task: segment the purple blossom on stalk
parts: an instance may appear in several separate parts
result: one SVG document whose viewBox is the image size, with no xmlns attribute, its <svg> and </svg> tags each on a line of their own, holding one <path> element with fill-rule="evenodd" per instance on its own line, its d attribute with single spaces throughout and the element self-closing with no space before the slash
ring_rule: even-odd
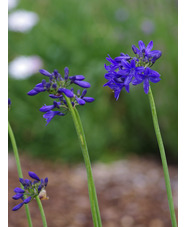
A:
<svg viewBox="0 0 186 227">
<path fill-rule="evenodd" d="M 48 123 L 52 120 L 54 116 L 59 115 L 60 116 L 64 116 L 64 113 L 63 113 L 59 111 L 54 111 L 50 110 L 46 112 L 43 116 L 47 121 L 47 124 L 46 125 L 48 125 Z"/>
<path fill-rule="evenodd" d="M 126 54 L 121 53 L 120 56 L 113 59 L 110 56 L 105 59 L 110 62 L 110 65 L 104 65 L 107 72 L 105 75 L 105 79 L 107 79 L 107 83 L 102 86 L 108 86 L 114 91 L 114 95 L 117 101 L 118 100 L 120 93 L 123 88 L 129 93 L 130 84 L 135 85 L 139 84 L 143 82 L 144 90 L 147 95 L 149 90 L 150 82 L 155 83 L 160 82 L 160 74 L 150 68 L 161 55 L 161 51 L 157 50 L 152 50 L 153 45 L 153 41 L 150 41 L 146 48 L 145 44 L 141 41 L 139 41 L 139 50 L 134 44 L 132 47 L 133 52 L 138 56 L 133 58 Z"/>
<path fill-rule="evenodd" d="M 28 174 L 30 177 L 38 181 L 40 181 L 40 178 L 33 172 L 29 171 Z"/>
<path fill-rule="evenodd" d="M 40 199 L 48 199 L 47 194 L 46 196 L 46 191 L 45 189 L 48 183 L 48 178 L 46 177 L 45 179 L 41 179 L 33 172 L 29 171 L 28 174 L 34 180 L 32 183 L 32 181 L 27 179 L 19 178 L 19 180 L 22 185 L 24 189 L 17 187 L 13 190 L 16 194 L 12 197 L 14 200 L 18 200 L 20 199 L 23 201 L 11 209 L 14 211 L 15 211 L 19 210 L 24 204 L 28 204 L 30 202 L 37 196 L 39 196 Z M 26 197 L 27 196 L 29 197 Z"/>
<path fill-rule="evenodd" d="M 55 101 L 54 100 L 53 105 L 48 105 L 50 106 L 45 105 L 42 107 L 40 109 L 41 112 L 46 112 L 51 110 L 55 108 L 59 108 L 57 109 L 61 108 L 58 106 L 62 103 L 61 102 L 57 102 Z"/>
<path fill-rule="evenodd" d="M 89 83 L 83 80 L 86 78 L 82 75 L 69 76 L 69 71 L 68 67 L 65 67 L 64 72 L 64 76 L 63 76 L 56 70 L 55 70 L 51 73 L 44 69 L 41 69 L 40 72 L 43 75 L 49 78 L 49 82 L 46 82 L 46 80 L 42 80 L 42 82 L 37 84 L 34 88 L 27 93 L 28 95 L 33 96 L 37 95 L 39 93 L 43 92 L 47 92 L 49 93 L 49 97 L 57 100 L 53 102 L 53 105 L 45 105 L 40 108 L 40 111 L 46 113 L 42 116 L 46 119 L 47 123 L 46 125 L 52 120 L 54 116 L 58 115 L 59 116 L 64 116 L 67 111 L 68 111 L 68 107 L 67 103 L 65 99 L 67 97 L 69 98 L 73 107 L 77 105 L 83 105 L 87 102 L 89 103 L 94 101 L 94 98 L 90 97 L 84 97 L 83 93 L 85 93 L 85 89 L 82 94 L 83 95 L 74 94 L 74 89 L 72 88 L 69 89 L 68 87 L 75 84 L 83 88 L 87 88 L 91 87 L 90 83 Z M 52 110 L 56 108 L 59 110 Z"/>
<path fill-rule="evenodd" d="M 124 85 L 129 85 L 133 78 L 137 76 L 137 74 L 144 71 L 144 67 L 143 66 L 139 67 L 136 66 L 136 63 L 134 59 L 132 59 L 130 63 L 126 61 L 122 60 L 124 61 L 121 62 L 123 67 L 120 71 L 119 69 L 118 73 L 120 75 L 126 77 L 124 83 Z"/>
<path fill-rule="evenodd" d="M 146 68 L 144 72 L 140 74 L 138 74 L 138 75 L 132 82 L 133 85 L 135 85 L 139 84 L 143 82 L 144 91 L 147 95 L 148 94 L 150 83 L 149 85 L 149 81 L 155 83 L 159 82 L 161 80 L 160 78 L 160 74 L 157 72 L 149 68 Z"/>
<path fill-rule="evenodd" d="M 105 63 L 105 68 L 107 71 L 111 71 L 111 72 L 119 68 L 120 67 L 120 63 L 119 65 L 120 61 L 118 64 L 118 61 L 115 60 L 110 57 L 110 56 L 109 54 L 107 58 L 106 56 L 106 60 L 110 62 L 111 63 L 108 67 Z"/>
<path fill-rule="evenodd" d="M 90 103 L 94 101 L 94 98 L 90 97 L 85 97 L 85 96 L 87 92 L 87 91 L 85 88 L 82 92 L 82 93 L 81 95 L 79 89 L 76 96 L 75 95 L 76 101 L 80 104 L 78 105 L 83 105 L 87 102 Z"/>
<path fill-rule="evenodd" d="M 143 61 L 149 62 L 150 61 L 153 63 L 155 63 L 156 60 L 161 57 L 162 53 L 160 52 L 162 51 L 156 50 L 151 51 L 151 50 L 153 47 L 153 41 L 150 41 L 147 46 L 147 48 L 144 43 L 144 42 L 140 40 L 138 43 L 139 47 L 139 49 L 134 45 L 132 45 L 132 49 L 134 53 L 138 55 L 139 58 L 143 58 Z"/>
<path fill-rule="evenodd" d="M 21 208 L 24 204 L 24 202 L 21 202 L 21 203 L 17 205 L 14 207 L 13 207 L 12 211 L 16 211 Z"/>
<path fill-rule="evenodd" d="M 120 93 L 123 87 L 125 87 L 126 90 L 129 94 L 129 85 L 124 85 L 124 79 L 122 82 L 123 77 L 121 80 L 122 81 L 121 83 L 117 82 L 116 82 L 115 78 L 110 80 L 105 84 L 103 85 L 106 86 L 107 86 L 111 88 L 114 92 L 114 96 L 116 99 L 117 100 L 118 100 Z M 116 78 L 117 80 L 119 79 L 117 78 Z"/>
</svg>

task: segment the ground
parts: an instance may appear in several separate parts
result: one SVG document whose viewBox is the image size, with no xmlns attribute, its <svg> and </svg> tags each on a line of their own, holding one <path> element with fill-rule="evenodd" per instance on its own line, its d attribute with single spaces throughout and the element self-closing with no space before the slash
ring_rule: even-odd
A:
<svg viewBox="0 0 186 227">
<path fill-rule="evenodd" d="M 132 157 L 128 159 L 117 161 L 110 164 L 96 163 L 92 166 L 97 192 L 102 219 L 103 227 L 170 227 L 171 224 L 161 163 L 159 160 L 148 159 L 136 157 Z M 84 164 L 80 164 L 71 166 L 66 164 L 57 163 L 52 163 L 48 161 L 38 160 L 25 156 L 21 156 L 21 161 L 24 177 L 28 178 L 27 171 L 33 171 L 42 178 L 48 177 L 49 181 L 47 188 L 47 193 L 50 199 L 42 201 L 48 223 L 48 227 L 93 227 L 90 209 L 85 168 Z M 10 211 L 18 202 L 11 198 L 14 194 L 13 189 L 19 186 L 17 172 L 14 158 L 10 153 L 9 158 L 9 227 L 28 227 L 24 206 L 16 212 Z M 177 176 L 177 166 L 169 165 L 173 196 L 175 204 L 176 213 L 177 215 L 177 195 L 178 191 L 177 186 L 178 181 Z M 34 227 L 42 227 L 42 223 L 39 211 L 37 206 L 36 201 L 32 201 L 29 205 Z"/>
</svg>

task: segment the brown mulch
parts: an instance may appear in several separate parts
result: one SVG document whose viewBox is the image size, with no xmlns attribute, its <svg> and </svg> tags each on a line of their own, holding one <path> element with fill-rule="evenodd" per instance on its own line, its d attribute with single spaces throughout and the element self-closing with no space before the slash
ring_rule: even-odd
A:
<svg viewBox="0 0 186 227">
<path fill-rule="evenodd" d="M 162 168 L 160 162 L 151 159 L 147 159 L 136 157 L 115 162 L 111 164 L 96 163 L 92 166 L 98 197 L 102 219 L 103 227 L 170 227 L 171 225 Z M 50 199 L 42 201 L 48 223 L 48 227 L 93 227 L 92 221 L 87 187 L 86 172 L 83 164 L 70 166 L 59 163 L 52 163 L 40 160 L 36 160 L 26 156 L 21 156 L 21 161 L 24 177 L 28 178 L 27 171 L 33 171 L 42 178 L 49 177 L 49 182 L 47 188 L 47 193 Z M 10 211 L 18 202 L 11 198 L 14 194 L 13 189 L 19 186 L 17 172 L 14 158 L 10 153 L 9 160 L 9 227 L 28 227 L 24 206 L 16 212 Z M 176 212 L 177 214 L 177 185 L 178 181 L 177 176 L 177 167 L 169 165 L 169 169 Z M 42 227 L 41 217 L 37 206 L 36 201 L 32 201 L 29 205 L 34 227 Z"/>
</svg>

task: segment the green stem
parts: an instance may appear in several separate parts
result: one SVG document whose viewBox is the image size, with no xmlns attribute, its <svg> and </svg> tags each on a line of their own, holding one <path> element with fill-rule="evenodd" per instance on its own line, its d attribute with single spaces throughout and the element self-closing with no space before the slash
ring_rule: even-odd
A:
<svg viewBox="0 0 186 227">
<path fill-rule="evenodd" d="M 162 138 L 161 135 L 158 121 L 155 104 L 151 89 L 150 87 L 148 95 L 152 114 L 152 115 L 154 127 L 157 139 L 160 152 L 162 163 L 164 175 L 165 182 L 167 193 L 168 200 L 170 212 L 172 224 L 172 227 L 177 227 L 176 215 L 175 214 L 174 205 L 171 188 L 169 173 L 168 168 L 165 151 Z"/>
<path fill-rule="evenodd" d="M 47 227 L 47 224 L 45 215 L 41 201 L 39 197 L 40 196 L 36 196 L 36 200 L 41 214 L 43 225 L 43 227 Z"/>
<path fill-rule="evenodd" d="M 92 172 L 90 159 L 89 156 L 88 149 L 84 132 L 82 124 L 77 110 L 75 107 L 73 108 L 70 100 L 68 99 L 70 98 L 65 97 L 66 100 L 73 119 L 73 120 L 76 130 L 78 136 L 82 151 L 85 163 L 85 165 L 87 173 L 87 177 L 89 194 L 91 208 L 93 221 L 95 227 L 98 226 L 98 227 L 102 227 L 101 218 L 98 203 L 96 191 L 94 181 Z"/>
<path fill-rule="evenodd" d="M 17 147 L 16 142 L 13 131 L 11 127 L 9 121 L 8 123 L 8 130 L 12 145 L 15 159 L 18 173 L 19 178 L 23 178 L 23 177 L 20 161 Z M 28 204 L 25 204 L 25 206 L 26 214 L 29 226 L 30 227 L 32 227 L 32 223 L 30 214 Z M 21 187 L 22 189 L 24 188 L 21 183 Z"/>
<path fill-rule="evenodd" d="M 93 177 L 91 169 L 91 164 L 88 152 L 88 148 L 87 147 L 85 135 L 82 124 L 79 114 L 76 108 L 74 108 L 74 110 L 76 114 L 77 119 L 82 132 L 84 142 L 86 145 L 87 152 L 86 152 L 88 157 L 87 158 L 87 163 L 90 167 L 90 171 L 91 175 L 90 173 L 91 182 L 93 193 L 95 204 L 97 218 L 98 222 L 98 226 L 100 227 L 102 226 L 100 212 L 98 202 L 96 190 Z"/>
</svg>

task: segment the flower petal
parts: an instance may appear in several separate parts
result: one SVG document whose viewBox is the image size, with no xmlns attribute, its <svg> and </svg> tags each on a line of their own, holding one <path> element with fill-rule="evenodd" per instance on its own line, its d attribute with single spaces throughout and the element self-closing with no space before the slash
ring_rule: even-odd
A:
<svg viewBox="0 0 186 227">
<path fill-rule="evenodd" d="M 30 177 L 38 181 L 40 181 L 40 178 L 33 172 L 29 171 L 28 174 Z"/>
<path fill-rule="evenodd" d="M 154 83 L 156 83 L 160 81 L 162 79 L 158 78 L 149 77 L 149 80 Z"/>
<path fill-rule="evenodd" d="M 138 54 L 139 53 L 139 49 L 134 45 L 132 45 L 132 49 L 135 54 Z"/>
<path fill-rule="evenodd" d="M 85 88 L 82 92 L 81 97 L 82 98 L 86 95 L 87 91 Z"/>
<path fill-rule="evenodd" d="M 54 105 L 48 105 L 50 106 L 45 105 L 39 109 L 41 112 L 46 112 L 55 108 Z"/>
<path fill-rule="evenodd" d="M 134 78 L 132 82 L 132 85 L 137 85 L 143 82 L 143 80 L 139 80 L 135 78 Z"/>
<path fill-rule="evenodd" d="M 23 201 L 25 205 L 26 204 L 27 204 L 31 201 L 32 197 L 30 196 Z"/>
<path fill-rule="evenodd" d="M 125 86 L 128 85 L 129 85 L 129 84 L 132 80 L 133 76 L 131 73 L 125 80 L 124 84 Z"/>
<path fill-rule="evenodd" d="M 67 97 L 72 98 L 74 97 L 74 93 L 70 90 L 65 88 L 59 88 L 58 91 L 60 93 L 64 93 Z"/>
<path fill-rule="evenodd" d="M 48 182 L 48 178 L 46 177 L 44 181 L 45 187 L 47 186 Z"/>
<path fill-rule="evenodd" d="M 48 72 L 48 71 L 44 69 L 40 69 L 39 72 L 44 75 L 50 77 L 52 74 Z"/>
<path fill-rule="evenodd" d="M 24 193 L 25 191 L 23 189 L 16 187 L 14 190 L 15 193 Z"/>
<path fill-rule="evenodd" d="M 15 206 L 12 210 L 12 211 L 16 211 L 22 207 L 24 203 L 23 202 Z"/>
<path fill-rule="evenodd" d="M 86 102 L 82 99 L 80 98 L 76 98 L 77 101 L 80 105 L 84 105 Z"/>
<path fill-rule="evenodd" d="M 39 94 L 37 93 L 40 93 L 35 90 L 33 89 L 27 93 L 28 95 L 33 96 Z"/>
<path fill-rule="evenodd" d="M 147 44 L 146 51 L 147 53 L 150 52 L 153 47 L 153 41 L 151 40 L 148 45 Z"/>
<path fill-rule="evenodd" d="M 94 101 L 95 99 L 91 97 L 85 97 L 82 99 L 86 102 L 90 102 L 89 103 Z"/>
<path fill-rule="evenodd" d="M 144 42 L 140 40 L 138 43 L 140 50 L 141 51 L 143 52 L 145 50 L 145 46 Z"/>
<path fill-rule="evenodd" d="M 80 80 L 80 81 L 85 79 L 86 78 L 82 75 L 75 75 L 77 76 L 72 76 L 68 78 L 71 80 Z"/>
<path fill-rule="evenodd" d="M 76 80 L 72 82 L 74 83 L 80 86 L 80 87 L 87 88 L 91 87 L 91 86 L 88 82 L 84 81 L 83 81 Z"/>
<path fill-rule="evenodd" d="M 22 196 L 23 198 L 23 193 L 18 193 L 12 197 L 14 200 L 17 200 L 21 198 Z"/>
</svg>

